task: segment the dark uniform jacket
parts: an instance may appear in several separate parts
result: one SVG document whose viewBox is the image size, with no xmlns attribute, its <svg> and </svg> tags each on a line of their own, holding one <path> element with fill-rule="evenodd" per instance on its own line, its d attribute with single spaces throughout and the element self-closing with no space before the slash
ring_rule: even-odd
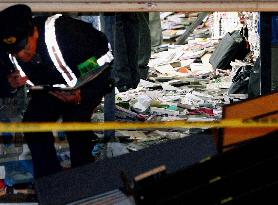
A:
<svg viewBox="0 0 278 205">
<path fill-rule="evenodd" d="M 10 86 L 8 82 L 7 77 L 11 72 L 15 70 L 14 66 L 13 65 L 9 59 L 8 54 L 0 50 L 0 98 L 9 97 L 13 96 L 13 94 L 11 91 L 15 90 L 14 89 L 10 87 Z"/>
<path fill-rule="evenodd" d="M 66 63 L 78 78 L 80 77 L 80 72 L 76 66 L 92 57 L 99 58 L 108 51 L 108 42 L 104 34 L 94 28 L 91 24 L 66 16 L 60 16 L 55 23 L 55 31 L 57 42 Z M 37 54 L 29 63 L 19 63 L 27 76 L 35 85 L 42 85 L 67 84 L 60 73 L 54 65 L 49 55 L 45 41 L 45 22 L 47 17 L 38 16 L 34 20 L 39 32 L 39 37 L 38 41 Z"/>
</svg>

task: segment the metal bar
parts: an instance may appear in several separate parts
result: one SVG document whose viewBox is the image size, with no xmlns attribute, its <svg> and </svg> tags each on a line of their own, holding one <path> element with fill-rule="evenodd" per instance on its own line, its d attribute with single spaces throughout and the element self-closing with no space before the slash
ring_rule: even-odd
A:
<svg viewBox="0 0 278 205">
<path fill-rule="evenodd" d="M 197 26 L 201 24 L 208 14 L 208 12 L 202 12 L 200 13 L 199 13 L 198 17 L 186 30 L 178 40 L 177 39 L 176 45 L 181 45 L 185 44 L 185 43 L 187 39 L 190 35 L 196 28 Z"/>
<path fill-rule="evenodd" d="M 259 0 L 255 1 L 247 0 L 209 0 L 205 1 L 201 0 L 144 0 L 137 1 L 131 0 L 82 0 L 78 1 L 68 0 L 56 0 L 58 1 L 50 0 L 2 0 L 0 3 L 0 10 L 9 6 L 16 3 L 27 4 L 32 7 L 33 11 L 38 12 L 107 12 L 140 11 L 183 11 L 278 11 L 278 1 L 274 0 Z"/>
</svg>

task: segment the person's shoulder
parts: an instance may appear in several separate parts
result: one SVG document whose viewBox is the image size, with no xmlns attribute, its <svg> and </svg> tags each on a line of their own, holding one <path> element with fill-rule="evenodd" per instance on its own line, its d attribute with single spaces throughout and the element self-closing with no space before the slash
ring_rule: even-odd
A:
<svg viewBox="0 0 278 205">
<path fill-rule="evenodd" d="M 84 22 L 78 19 L 68 15 L 61 15 L 61 13 L 58 19 L 57 17 L 57 23 L 60 23 L 62 25 L 77 25 L 84 24 Z"/>
<path fill-rule="evenodd" d="M 78 22 L 75 21 L 77 20 L 67 15 L 57 14 L 53 14 L 49 13 L 47 14 L 39 14 L 35 16 L 34 15 L 33 21 L 34 19 L 35 24 L 45 23 L 46 21 L 50 21 L 51 19 L 55 19 L 55 25 L 59 25 L 60 26 L 64 25 L 65 26 L 73 24 Z"/>
<path fill-rule="evenodd" d="M 73 35 L 82 36 L 85 38 L 94 38 L 97 40 L 102 40 L 103 38 L 103 33 L 100 31 L 94 28 L 91 23 L 86 22 L 79 19 L 80 18 L 76 18 L 66 15 L 61 15 L 57 20 L 55 24 L 57 26 L 57 30 L 61 31 L 65 31 L 69 32 Z"/>
</svg>

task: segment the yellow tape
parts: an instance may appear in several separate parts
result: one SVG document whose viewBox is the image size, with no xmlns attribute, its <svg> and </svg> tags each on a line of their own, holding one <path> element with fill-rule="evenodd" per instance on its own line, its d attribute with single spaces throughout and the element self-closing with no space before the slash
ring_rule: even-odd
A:
<svg viewBox="0 0 278 205">
<path fill-rule="evenodd" d="M 235 119 L 225 119 L 227 120 L 215 121 L 200 121 L 196 122 L 180 121 L 154 122 L 109 122 L 87 123 L 78 122 L 50 123 L 0 123 L 0 132 L 35 132 L 58 131 L 84 131 L 93 130 L 97 131 L 104 130 L 130 130 L 153 129 L 181 128 L 224 128 L 228 127 L 233 128 L 278 128 L 278 119 L 247 120 Z"/>
</svg>

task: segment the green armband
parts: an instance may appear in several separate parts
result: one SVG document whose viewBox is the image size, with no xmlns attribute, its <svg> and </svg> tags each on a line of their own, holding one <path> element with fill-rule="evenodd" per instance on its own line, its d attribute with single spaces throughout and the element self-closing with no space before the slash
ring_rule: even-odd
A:
<svg viewBox="0 0 278 205">
<path fill-rule="evenodd" d="M 81 63 L 77 66 L 80 72 L 81 76 L 85 75 L 88 72 L 92 70 L 97 70 L 95 69 L 99 68 L 99 65 L 98 65 L 96 57 L 92 56 L 94 57 L 92 57 Z"/>
</svg>

